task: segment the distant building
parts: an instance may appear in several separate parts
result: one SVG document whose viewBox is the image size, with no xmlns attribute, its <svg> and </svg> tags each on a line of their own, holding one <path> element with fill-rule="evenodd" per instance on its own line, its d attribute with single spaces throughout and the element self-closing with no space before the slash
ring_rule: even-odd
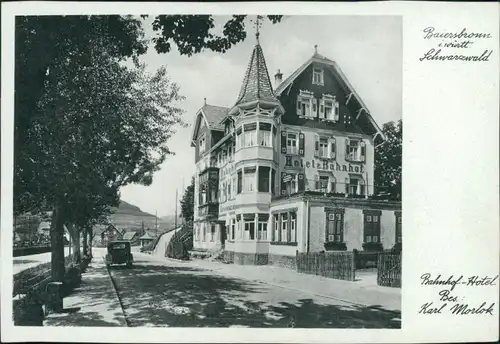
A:
<svg viewBox="0 0 500 344">
<path fill-rule="evenodd" d="M 122 240 L 123 236 L 123 233 L 113 225 L 111 224 L 110 224 L 106 226 L 101 226 L 94 228 L 94 242 L 96 242 L 102 245 L 107 245 L 108 242 L 119 240 Z"/>
<path fill-rule="evenodd" d="M 280 71 L 275 75 L 276 89 L 272 87 L 261 46 L 257 41 L 252 53 L 236 104 L 230 108 L 205 104 L 197 113 L 190 142 L 195 149 L 196 172 L 195 179 L 194 248 L 198 250 L 218 250 L 223 248 L 238 264 L 284 264 L 295 259 L 296 252 L 312 252 L 342 250 L 354 250 L 377 251 L 390 248 L 401 241 L 401 202 L 374 200 L 374 151 L 376 146 L 384 142 L 384 135 L 364 103 L 335 62 L 315 52 L 310 59 L 283 81 Z"/>
<path fill-rule="evenodd" d="M 145 233 L 145 234 L 140 237 L 139 238 L 141 245 L 141 247 L 143 247 L 153 242 L 155 238 L 153 235 L 148 232 Z"/>
<path fill-rule="evenodd" d="M 123 234 L 122 240 L 133 242 L 136 242 L 139 236 L 138 236 L 137 232 L 133 231 L 128 231 Z"/>
</svg>

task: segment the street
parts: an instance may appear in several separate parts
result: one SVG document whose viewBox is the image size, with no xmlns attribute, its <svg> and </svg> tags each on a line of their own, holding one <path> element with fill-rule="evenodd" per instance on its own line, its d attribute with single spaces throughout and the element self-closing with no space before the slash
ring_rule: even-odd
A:
<svg viewBox="0 0 500 344">
<path fill-rule="evenodd" d="M 232 278 L 217 272 L 197 267 L 188 262 L 160 261 L 148 255 L 135 252 L 135 265 L 130 269 L 121 266 L 111 268 L 110 273 L 123 308 L 127 326 L 209 327 L 271 327 L 284 328 L 289 327 L 318 328 L 400 328 L 400 314 L 389 312 L 298 291 L 281 288 L 272 285 L 239 278 Z"/>
</svg>

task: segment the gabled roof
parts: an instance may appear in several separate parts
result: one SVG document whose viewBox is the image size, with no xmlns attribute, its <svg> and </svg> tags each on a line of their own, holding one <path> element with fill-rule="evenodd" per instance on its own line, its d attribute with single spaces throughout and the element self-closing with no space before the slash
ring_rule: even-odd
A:
<svg viewBox="0 0 500 344">
<path fill-rule="evenodd" d="M 313 63 L 319 63 L 327 66 L 331 72 L 335 75 L 341 86 L 347 94 L 351 94 L 365 111 L 360 112 L 367 117 L 370 122 L 374 127 L 381 137 L 385 140 L 385 136 L 380 128 L 371 115 L 367 107 L 350 83 L 345 75 L 335 61 L 329 59 L 316 52 L 314 55 L 295 71 L 278 86 L 275 93 L 279 97 L 294 81 L 298 77 Z"/>
<path fill-rule="evenodd" d="M 211 105 L 205 104 L 197 113 L 195 122 L 193 128 L 191 141 L 193 147 L 196 143 L 196 139 L 202 120 L 204 121 L 206 126 L 211 130 L 224 131 L 224 126 L 222 123 L 223 119 L 227 116 L 229 109 L 225 107 Z"/>
<path fill-rule="evenodd" d="M 147 232 L 138 239 L 143 240 L 154 240 L 154 237 L 152 236 Z"/>
<path fill-rule="evenodd" d="M 262 49 L 258 41 L 257 41 L 250 58 L 236 103 L 230 111 L 231 114 L 237 112 L 236 109 L 239 105 L 252 104 L 261 102 L 270 105 L 276 105 L 281 107 L 280 103 L 277 99 L 273 90 L 268 71 Z"/>
<path fill-rule="evenodd" d="M 137 234 L 137 233 L 133 231 L 128 231 L 130 232 L 126 232 L 123 236 L 122 240 L 127 240 L 129 241 L 133 239 Z"/>
</svg>

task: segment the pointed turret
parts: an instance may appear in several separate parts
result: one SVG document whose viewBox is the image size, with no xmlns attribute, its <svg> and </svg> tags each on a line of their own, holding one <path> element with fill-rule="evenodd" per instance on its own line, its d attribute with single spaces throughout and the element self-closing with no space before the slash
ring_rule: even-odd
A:
<svg viewBox="0 0 500 344">
<path fill-rule="evenodd" d="M 255 108 L 258 103 L 260 107 L 267 108 L 278 107 L 278 112 L 282 113 L 282 107 L 280 103 L 277 99 L 274 93 L 263 53 L 257 37 L 257 43 L 254 48 L 245 74 L 238 98 L 234 106 L 230 111 L 231 115 L 237 114 L 241 108 L 242 109 Z"/>
</svg>

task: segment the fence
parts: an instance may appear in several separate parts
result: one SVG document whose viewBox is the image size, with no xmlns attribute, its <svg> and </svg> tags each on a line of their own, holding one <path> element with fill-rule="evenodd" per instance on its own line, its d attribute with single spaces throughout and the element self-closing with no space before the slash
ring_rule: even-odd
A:
<svg viewBox="0 0 500 344">
<path fill-rule="evenodd" d="M 401 287 L 401 253 L 386 251 L 378 253 L 377 272 L 377 284 L 381 286 L 396 287 Z"/>
<path fill-rule="evenodd" d="M 51 262 L 47 262 L 49 263 L 44 263 L 32 268 L 24 270 L 18 273 L 13 276 L 13 296 L 21 294 L 26 294 L 29 292 L 35 292 L 38 290 L 44 290 L 44 288 L 51 279 Z M 69 265 L 72 260 L 72 256 L 66 256 L 65 259 L 65 266 Z"/>
<path fill-rule="evenodd" d="M 353 252 L 307 253 L 296 253 L 296 261 L 297 271 L 301 273 L 312 274 L 330 278 L 353 281 L 355 280 L 355 264 Z"/>
</svg>

